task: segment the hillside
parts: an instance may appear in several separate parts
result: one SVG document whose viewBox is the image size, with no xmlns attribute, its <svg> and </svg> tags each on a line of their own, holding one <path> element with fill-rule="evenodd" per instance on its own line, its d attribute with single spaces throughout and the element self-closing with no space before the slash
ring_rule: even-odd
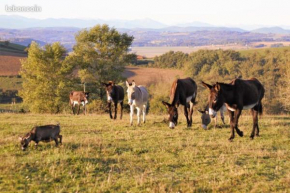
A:
<svg viewBox="0 0 290 193">
<path fill-rule="evenodd" d="M 290 30 L 286 30 L 280 27 L 270 27 L 268 28 L 260 28 L 252 31 L 252 32 L 256 33 L 260 33 L 269 34 L 267 33 L 276 34 L 288 34 L 288 35 L 290 34 Z"/>
</svg>

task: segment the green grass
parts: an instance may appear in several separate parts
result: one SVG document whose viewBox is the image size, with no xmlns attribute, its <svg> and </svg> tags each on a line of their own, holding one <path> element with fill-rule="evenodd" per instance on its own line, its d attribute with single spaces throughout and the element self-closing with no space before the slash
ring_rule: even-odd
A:
<svg viewBox="0 0 290 193">
<path fill-rule="evenodd" d="M 260 137 L 250 140 L 249 136 L 251 131 L 252 118 L 245 115 L 241 117 L 240 128 L 246 134 L 243 138 L 236 136 L 233 142 L 227 142 L 230 134 L 229 128 L 203 130 L 200 126 L 200 116 L 194 116 L 193 128 L 186 128 L 184 117 L 180 115 L 180 122 L 176 129 L 170 130 L 163 121 L 164 116 L 149 115 L 147 123 L 139 127 L 135 126 L 129 127 L 129 114 L 124 114 L 124 120 L 110 120 L 107 115 L 74 116 L 70 115 L 0 114 L 0 192 L 290 192 L 290 129 L 290 116 L 263 116 L 260 121 Z M 33 126 L 60 122 L 63 137 L 63 145 L 58 148 L 54 147 L 54 143 L 40 143 L 38 149 L 33 148 L 33 141 L 27 151 L 22 151 L 17 137 L 29 131 Z"/>
</svg>

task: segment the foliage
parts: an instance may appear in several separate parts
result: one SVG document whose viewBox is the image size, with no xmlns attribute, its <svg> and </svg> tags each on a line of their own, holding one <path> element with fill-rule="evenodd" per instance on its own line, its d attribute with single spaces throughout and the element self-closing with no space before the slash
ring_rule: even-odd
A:
<svg viewBox="0 0 290 193">
<path fill-rule="evenodd" d="M 28 105 L 30 112 L 43 113 L 57 113 L 61 111 L 64 105 L 67 105 L 68 101 L 68 94 L 71 90 L 73 79 L 71 75 L 73 68 L 72 64 L 63 59 L 63 57 L 66 52 L 65 48 L 58 43 L 54 43 L 51 45 L 47 45 L 42 49 L 37 43 L 33 42 L 30 47 L 28 51 L 28 58 L 21 61 L 22 65 L 20 73 L 23 79 L 23 88 L 19 93 L 23 100 L 24 105 Z"/>
<path fill-rule="evenodd" d="M 165 67 L 174 68 L 182 68 L 184 63 L 187 59 L 188 58 L 188 54 L 184 54 L 183 52 L 177 51 L 179 52 L 170 51 L 160 56 L 158 56 L 154 57 L 154 64 L 151 64 L 152 66 L 160 68 L 167 68 Z"/>
<path fill-rule="evenodd" d="M 111 28 L 107 25 L 97 25 L 92 28 L 88 30 L 83 30 L 79 32 L 76 36 L 76 44 L 73 49 L 73 53 L 71 56 L 71 60 L 77 62 L 79 66 L 79 72 L 78 74 L 82 82 L 92 82 L 96 83 L 100 86 L 100 81 L 105 81 L 112 80 L 116 82 L 123 80 L 122 73 L 124 70 L 124 66 L 136 58 L 136 55 L 132 54 L 128 54 L 128 49 L 133 41 L 133 37 L 129 36 L 125 33 L 121 34 L 115 28 Z"/>
<path fill-rule="evenodd" d="M 180 116 L 180 122 L 175 130 L 170 130 L 167 124 L 163 123 L 164 115 L 148 115 L 146 124 L 139 127 L 135 126 L 129 127 L 129 114 L 124 114 L 123 120 L 110 120 L 108 115 L 75 116 L 71 115 L 7 114 L 0 114 L 0 161 L 0 192 L 284 192 L 290 189 L 290 152 L 289 147 L 290 127 L 290 119 L 286 116 L 264 116 L 259 120 L 261 136 L 253 140 L 249 138 L 252 126 L 252 117 L 243 114 L 240 119 L 240 128 L 246 134 L 242 138 L 237 136 L 232 144 L 226 140 L 230 134 L 228 126 L 219 129 L 203 130 L 200 125 L 200 116 L 193 116 L 193 128 L 186 128 L 186 122 L 184 116 Z M 60 123 L 64 143 L 59 148 L 54 147 L 54 142 L 45 143 L 40 141 L 38 149 L 34 148 L 33 141 L 29 146 L 28 151 L 22 152 L 18 138 L 23 135 L 36 125 L 51 124 Z"/>
</svg>

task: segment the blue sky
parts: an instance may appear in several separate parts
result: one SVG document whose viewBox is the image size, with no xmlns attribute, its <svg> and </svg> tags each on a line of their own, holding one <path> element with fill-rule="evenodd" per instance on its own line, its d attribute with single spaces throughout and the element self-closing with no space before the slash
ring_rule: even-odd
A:
<svg viewBox="0 0 290 193">
<path fill-rule="evenodd" d="M 172 24 L 198 21 L 208 23 L 215 25 L 233 26 L 244 25 L 285 26 L 290 26 L 290 0 L 241 0 L 237 1 L 231 0 L 61 0 L 0 0 L 0 15 L 19 15 L 32 18 L 76 18 L 99 19 L 106 19 L 104 20 L 115 19 L 132 20 L 137 19 L 150 18 L 172 26 Z M 35 13 L 9 13 L 5 11 L 5 5 L 26 6 L 31 6 L 36 5 L 41 6 L 43 12 Z"/>
</svg>

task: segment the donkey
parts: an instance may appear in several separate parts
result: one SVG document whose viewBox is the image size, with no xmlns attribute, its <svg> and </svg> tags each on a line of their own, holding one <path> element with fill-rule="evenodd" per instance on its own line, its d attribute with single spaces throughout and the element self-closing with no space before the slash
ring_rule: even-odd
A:
<svg viewBox="0 0 290 193">
<path fill-rule="evenodd" d="M 145 123 L 146 115 L 146 109 L 149 97 L 149 94 L 147 90 L 144 86 L 136 86 L 136 85 L 133 79 L 132 83 L 129 83 L 127 80 L 126 82 L 128 98 L 128 103 L 130 106 L 130 123 L 131 127 L 133 125 L 133 121 L 134 107 L 136 107 L 137 111 L 137 119 L 138 127 L 140 124 L 140 114 L 142 109 L 143 117 L 143 123 Z"/>
<path fill-rule="evenodd" d="M 123 87 L 122 87 L 118 85 L 114 85 L 116 84 L 112 81 L 107 82 L 109 83 L 102 83 L 105 87 L 107 96 L 107 100 L 109 109 L 109 114 L 111 119 L 113 119 L 112 113 L 111 110 L 111 104 L 113 101 L 115 109 L 114 118 L 115 120 L 117 117 L 117 106 L 119 102 L 121 107 L 121 112 L 120 119 L 122 119 L 123 111 L 123 105 L 124 95 L 124 91 Z"/>
<path fill-rule="evenodd" d="M 243 137 L 243 132 L 239 130 L 238 125 L 238 121 L 240 116 L 243 109 L 251 109 L 253 120 L 253 127 L 251 135 L 251 139 L 254 139 L 254 135 L 259 136 L 258 113 L 261 115 L 262 113 L 262 104 L 261 100 L 262 100 L 264 96 L 265 90 L 262 84 L 255 78 L 252 78 L 247 80 L 237 79 L 233 80 L 230 84 L 220 83 L 217 82 L 214 86 L 202 82 L 203 86 L 204 86 L 210 90 L 209 99 L 209 114 L 214 118 L 216 115 L 218 110 L 225 104 L 228 110 L 230 118 L 231 135 L 229 139 L 231 141 L 233 141 L 235 134 L 235 129 L 239 136 Z"/>
<path fill-rule="evenodd" d="M 197 90 L 197 86 L 195 82 L 190 78 L 187 78 L 183 79 L 178 79 L 174 81 L 171 88 L 170 97 L 170 103 L 164 102 L 163 100 L 162 102 L 167 108 L 169 116 L 169 128 L 174 129 L 178 122 L 178 112 L 177 108 L 180 104 L 184 106 L 184 113 L 187 120 L 187 126 L 190 127 L 192 126 L 192 121 L 193 107 L 196 103 Z"/>
<path fill-rule="evenodd" d="M 211 120 L 211 119 L 209 115 L 209 105 L 207 104 L 206 108 L 203 110 L 197 110 L 202 114 L 201 118 L 202 122 L 202 128 L 206 130 L 208 125 L 210 124 Z M 220 110 L 221 121 L 222 119 L 223 124 L 225 124 L 224 119 L 224 113 L 227 109 L 225 105 L 224 105 L 220 108 L 219 112 Z M 215 123 L 214 128 L 218 127 L 217 126 L 217 115 L 214 120 L 215 120 Z"/>
<path fill-rule="evenodd" d="M 52 125 L 36 126 L 32 128 L 30 132 L 29 132 L 23 137 L 19 137 L 19 138 L 22 148 L 23 151 L 27 148 L 30 142 L 33 141 L 35 142 L 35 147 L 37 147 L 37 146 L 40 141 L 49 142 L 52 140 L 54 140 L 57 147 L 59 143 L 62 144 L 62 135 L 60 135 L 60 125 L 58 124 L 56 125 Z M 58 143 L 58 139 L 60 140 Z"/>
<path fill-rule="evenodd" d="M 78 105 L 78 110 L 77 115 L 79 114 L 80 108 L 81 103 L 84 107 L 84 114 L 86 114 L 86 105 L 88 102 L 89 93 L 88 92 L 78 91 L 72 91 L 70 94 L 69 99 L 70 97 L 69 103 L 70 103 L 73 114 L 75 114 L 74 109 L 75 105 Z"/>
</svg>

